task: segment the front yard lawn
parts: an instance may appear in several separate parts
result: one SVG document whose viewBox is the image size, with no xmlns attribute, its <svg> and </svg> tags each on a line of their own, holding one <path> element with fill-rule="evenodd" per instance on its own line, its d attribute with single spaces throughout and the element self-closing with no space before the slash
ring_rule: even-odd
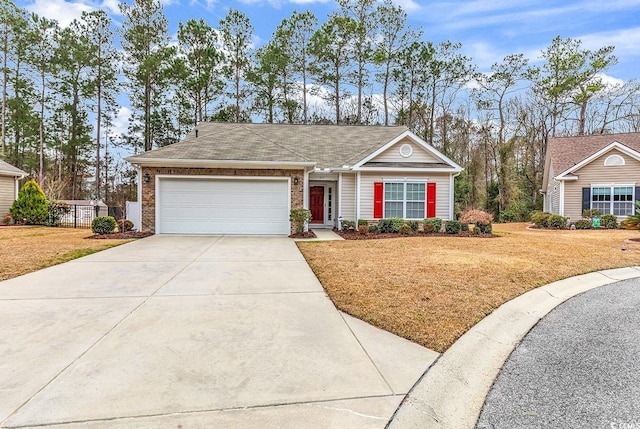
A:
<svg viewBox="0 0 640 429">
<path fill-rule="evenodd" d="M 34 226 L 35 227 L 0 227 L 0 281 L 11 278 L 74 259 L 130 241 L 131 240 L 91 240 L 85 238 L 93 235 L 90 229 L 71 229 Z"/>
<path fill-rule="evenodd" d="M 339 309 L 381 328 L 416 342 L 436 351 L 443 352 L 471 327 L 503 303 L 532 289 L 560 279 L 603 269 L 640 265 L 640 244 L 625 243 L 626 239 L 640 237 L 640 232 L 624 230 L 585 230 L 569 231 L 527 230 L 525 223 L 513 224 L 494 224 L 494 231 L 499 237 L 490 239 L 469 237 L 415 237 L 357 241 L 298 242 L 299 248 L 333 301 Z"/>
</svg>

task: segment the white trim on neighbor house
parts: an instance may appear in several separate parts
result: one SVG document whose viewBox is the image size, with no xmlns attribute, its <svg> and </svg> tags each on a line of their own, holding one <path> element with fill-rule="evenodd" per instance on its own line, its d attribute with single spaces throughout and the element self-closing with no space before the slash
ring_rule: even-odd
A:
<svg viewBox="0 0 640 429">
<path fill-rule="evenodd" d="M 356 197 L 356 223 L 359 218 L 360 220 L 361 202 L 361 172 L 357 171 L 359 172 L 356 172 L 356 191 L 355 189 Z"/>
<path fill-rule="evenodd" d="M 613 142 L 580 162 L 571 167 L 555 177 L 556 180 L 577 180 L 577 176 L 570 176 L 568 175 L 592 162 L 599 157 L 614 149 L 616 149 L 625 154 L 639 161 L 640 161 L 640 153 L 618 142 Z"/>
<path fill-rule="evenodd" d="M 451 175 L 450 177 L 449 190 L 449 201 L 451 202 L 449 205 L 449 219 L 454 219 L 455 191 L 454 185 L 454 180 L 457 175 Z M 437 189 L 436 191 L 436 196 L 437 194 Z"/>
<path fill-rule="evenodd" d="M 343 202 L 342 198 L 343 194 L 343 174 L 341 171 L 338 175 L 338 179 L 337 186 L 338 187 L 337 194 L 337 209 L 338 207 L 337 214 L 337 226 L 338 230 L 341 230 L 342 210 Z"/>
<path fill-rule="evenodd" d="M 615 188 L 632 188 L 631 197 L 632 195 L 632 200 L 630 201 L 632 209 L 632 214 L 635 206 L 636 199 L 635 198 L 635 190 L 636 184 L 608 182 L 610 183 L 602 184 L 595 183 L 590 185 L 590 209 L 593 209 L 593 188 L 606 188 L 610 189 L 611 200 L 608 202 L 610 203 L 609 214 L 615 214 L 613 209 L 615 201 L 613 197 Z M 628 215 L 615 215 L 619 218 L 626 218 Z M 625 203 L 629 203 L 629 201 L 624 201 Z"/>
<path fill-rule="evenodd" d="M 210 175 L 179 175 L 161 174 L 155 176 L 155 195 L 154 199 L 155 209 L 155 217 L 154 226 L 156 234 L 163 234 L 160 230 L 161 221 L 160 202 L 160 198 L 159 197 L 161 193 L 160 182 L 161 179 L 178 179 L 201 180 L 216 180 L 239 181 L 287 181 L 289 192 L 287 192 L 288 206 L 289 213 L 291 209 L 291 186 L 292 182 L 291 177 L 287 176 L 232 176 Z"/>
<path fill-rule="evenodd" d="M 559 181 L 560 186 L 559 201 L 559 215 L 564 216 L 565 195 L 565 182 L 563 181 Z"/>
<path fill-rule="evenodd" d="M 457 172 L 462 171 L 462 167 L 434 148 L 410 131 L 407 130 L 366 157 L 352 166 L 352 170 L 360 170 L 363 165 L 387 150 L 405 138 L 409 138 L 413 142 L 439 159 L 450 165 L 453 169 L 443 169 L 442 172 L 458 171 Z M 378 170 L 371 168 L 367 168 L 366 171 L 388 171 L 386 170 Z"/>
</svg>

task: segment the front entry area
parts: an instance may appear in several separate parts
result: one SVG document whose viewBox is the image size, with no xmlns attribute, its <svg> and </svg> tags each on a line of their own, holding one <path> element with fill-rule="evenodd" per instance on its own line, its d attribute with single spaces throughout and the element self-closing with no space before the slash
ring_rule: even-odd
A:
<svg viewBox="0 0 640 429">
<path fill-rule="evenodd" d="M 324 186 L 310 186 L 310 199 L 309 208 L 312 215 L 311 224 L 324 224 L 325 215 L 324 212 L 325 197 L 324 194 Z"/>
<path fill-rule="evenodd" d="M 334 227 L 334 219 L 336 210 L 335 183 L 326 181 L 320 182 L 311 181 L 309 188 L 309 197 L 308 202 L 312 217 L 310 224 L 316 227 Z"/>
</svg>

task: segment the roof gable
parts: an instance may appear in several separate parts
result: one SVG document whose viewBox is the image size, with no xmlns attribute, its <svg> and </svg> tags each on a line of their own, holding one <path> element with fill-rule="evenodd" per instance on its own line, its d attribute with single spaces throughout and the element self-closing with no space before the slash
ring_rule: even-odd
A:
<svg viewBox="0 0 640 429">
<path fill-rule="evenodd" d="M 354 168 L 361 168 L 372 164 L 379 168 L 387 162 L 390 166 L 398 166 L 396 165 L 409 166 L 414 163 L 418 168 L 424 168 L 425 164 L 439 165 L 440 167 L 453 169 L 460 172 L 462 169 L 459 165 L 431 146 L 407 129 L 406 131 L 394 139 L 382 146 L 354 164 Z M 420 151 L 414 156 L 416 148 Z M 408 146 L 411 150 L 404 150 Z M 393 154 L 390 152 L 398 150 Z"/>
<path fill-rule="evenodd" d="M 608 147 L 617 142 L 618 147 L 624 146 L 628 150 L 640 153 L 640 133 L 625 133 L 623 134 L 617 134 L 584 136 L 553 138 L 549 139 L 547 150 L 548 161 L 553 164 L 554 170 L 558 175 L 566 172 L 572 169 L 579 164 L 584 165 L 585 162 L 589 162 L 596 158 L 597 153 L 601 154 L 611 149 Z"/>
</svg>

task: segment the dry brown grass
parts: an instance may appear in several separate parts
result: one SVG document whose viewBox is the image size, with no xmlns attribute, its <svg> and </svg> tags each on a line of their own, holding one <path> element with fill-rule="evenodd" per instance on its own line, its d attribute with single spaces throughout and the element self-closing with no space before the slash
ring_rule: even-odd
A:
<svg viewBox="0 0 640 429">
<path fill-rule="evenodd" d="M 494 224 L 494 231 L 499 238 L 445 237 L 415 237 L 379 240 L 323 242 L 299 242 L 299 248 L 338 308 L 372 324 L 440 352 L 445 350 L 468 329 L 503 303 L 532 289 L 560 279 L 603 269 L 640 265 L 640 244 L 625 244 L 626 239 L 640 237 L 640 231 L 606 230 L 551 231 L 529 230 L 522 224 Z"/>
<path fill-rule="evenodd" d="M 34 271 L 124 243 L 131 240 L 91 240 L 85 238 L 93 234 L 91 230 L 42 227 L 0 227 L 0 280 L 4 280 Z"/>
</svg>

